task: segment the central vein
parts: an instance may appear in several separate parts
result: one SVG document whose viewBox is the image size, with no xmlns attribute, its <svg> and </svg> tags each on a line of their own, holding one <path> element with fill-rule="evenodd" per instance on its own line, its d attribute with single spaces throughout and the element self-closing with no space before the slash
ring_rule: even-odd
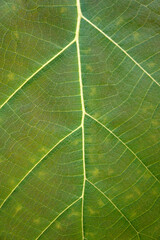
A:
<svg viewBox="0 0 160 240">
<path fill-rule="evenodd" d="M 81 70 L 81 64 L 80 53 L 79 38 L 80 24 L 82 15 L 81 12 L 80 4 L 80 0 L 77 0 L 77 20 L 76 35 L 76 39 L 75 37 L 77 48 L 78 66 L 79 74 L 80 92 L 81 97 L 82 115 L 81 125 L 82 129 L 82 145 L 83 163 L 83 173 L 84 177 L 83 180 L 82 197 L 82 213 L 81 217 L 82 225 L 82 239 L 84 239 L 84 230 L 83 221 L 84 215 L 83 217 L 84 207 L 84 198 L 85 186 L 86 178 L 85 161 L 85 157 L 84 134 L 84 127 L 85 109 L 83 93 L 82 75 Z"/>
</svg>

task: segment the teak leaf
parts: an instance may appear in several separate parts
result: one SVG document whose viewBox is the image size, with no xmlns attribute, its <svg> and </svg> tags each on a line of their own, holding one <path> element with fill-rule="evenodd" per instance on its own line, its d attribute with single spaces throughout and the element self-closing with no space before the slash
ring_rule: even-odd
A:
<svg viewBox="0 0 160 240">
<path fill-rule="evenodd" d="M 7 240 L 117 240 L 145 240 L 160 239 L 160 150 L 159 146 L 160 132 L 160 109 L 159 105 L 160 89 L 160 4 L 159 0 L 61 0 L 0 0 L 0 7 L 0 97 L 0 218 L 0 240 Z"/>
</svg>

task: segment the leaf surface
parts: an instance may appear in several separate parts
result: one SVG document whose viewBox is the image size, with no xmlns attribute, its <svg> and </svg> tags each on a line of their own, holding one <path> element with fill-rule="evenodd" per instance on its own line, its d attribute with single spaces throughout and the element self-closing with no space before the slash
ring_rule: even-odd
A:
<svg viewBox="0 0 160 240">
<path fill-rule="evenodd" d="M 159 202 L 160 186 L 159 141 L 160 134 L 159 129 L 160 110 L 159 106 L 160 86 L 159 68 L 160 64 L 160 30 L 159 1 L 146 0 L 120 1 L 103 0 L 99 1 L 91 0 L 50 0 L 42 1 L 9 0 L 0 2 L 0 29 L 1 33 L 0 46 L 0 105 L 0 170 L 0 240 L 35 240 L 39 239 L 64 240 L 94 240 L 98 239 L 131 240 L 151 240 L 160 238 L 160 206 Z"/>
</svg>

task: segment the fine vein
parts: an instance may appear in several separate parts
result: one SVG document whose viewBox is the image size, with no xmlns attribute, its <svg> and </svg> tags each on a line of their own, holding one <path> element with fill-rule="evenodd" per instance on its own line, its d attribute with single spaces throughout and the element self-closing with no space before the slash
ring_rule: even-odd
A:
<svg viewBox="0 0 160 240">
<path fill-rule="evenodd" d="M 83 16 L 81 17 L 96 29 L 107 38 L 115 45 L 130 58 L 143 72 L 148 75 L 151 80 L 152 78 L 152 82 L 153 80 L 159 87 L 160 85 L 146 70 L 134 59 L 134 58 L 129 55 L 131 54 L 129 54 L 117 43 L 110 37 L 99 28 L 89 20 L 85 17 Z"/>
<path fill-rule="evenodd" d="M 45 233 L 43 232 L 47 232 L 46 231 L 59 217 L 70 208 L 77 202 L 82 198 L 80 197 L 68 206 L 60 213 L 57 215 L 58 216 L 54 218 L 50 223 L 51 224 L 48 224 L 46 228 L 41 232 L 35 240 L 37 240 Z"/>
<path fill-rule="evenodd" d="M 151 236 L 149 236 L 143 233 L 141 233 L 139 234 L 150 238 L 155 240 L 157 239 Z"/>
<path fill-rule="evenodd" d="M 80 5 L 80 0 L 77 0 L 77 19 L 76 36 L 77 53 L 78 63 L 79 76 L 80 92 L 81 97 L 82 115 L 81 125 L 82 127 L 82 151 L 83 157 L 82 155 L 83 161 L 83 173 L 84 177 L 83 181 L 82 196 L 82 212 L 81 216 L 82 228 L 82 239 L 84 239 L 84 220 L 83 222 L 84 214 L 84 200 L 85 184 L 86 178 L 85 161 L 85 150 L 84 133 L 84 127 L 85 109 L 84 103 L 83 90 L 82 78 L 81 67 L 80 50 L 79 42 L 79 38 L 80 24 L 82 15 Z"/>
<path fill-rule="evenodd" d="M 105 195 L 105 193 L 100 190 L 95 184 L 90 181 L 91 180 L 85 179 L 96 189 L 110 202 L 118 211 L 126 220 L 132 227 L 138 235 L 138 232 L 129 220 L 122 212 L 113 202 L 112 200 Z"/>
<path fill-rule="evenodd" d="M 104 125 L 99 121 L 89 114 L 88 113 L 84 113 L 98 123 L 107 130 L 116 138 L 131 152 L 140 162 L 146 169 L 154 178 L 156 181 L 160 182 L 154 174 L 153 176 L 153 174 L 149 169 L 137 155 L 129 148 L 127 144 L 126 144 L 112 131 Z"/>
<path fill-rule="evenodd" d="M 0 109 L 16 94 L 24 85 L 38 73 L 44 68 L 57 57 L 62 53 L 70 46 L 75 42 L 75 39 L 73 40 L 60 51 L 50 59 L 38 69 L 30 76 L 16 89 L 7 99 L 0 107 Z"/>
<path fill-rule="evenodd" d="M 25 175 L 12 190 L 10 193 L 4 200 L 0 206 L 0 210 L 1 209 L 9 198 L 13 193 L 26 178 L 40 163 L 41 161 L 42 163 L 42 159 L 43 161 L 45 157 L 54 149 L 63 141 L 72 134 L 76 131 L 82 127 L 80 126 L 78 127 L 63 138 L 56 143 L 41 159 L 28 171 Z"/>
</svg>

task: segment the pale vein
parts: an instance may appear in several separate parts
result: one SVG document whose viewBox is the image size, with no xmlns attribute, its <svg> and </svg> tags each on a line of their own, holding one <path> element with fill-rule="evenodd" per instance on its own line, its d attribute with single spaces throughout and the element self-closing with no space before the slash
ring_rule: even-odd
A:
<svg viewBox="0 0 160 240">
<path fill-rule="evenodd" d="M 75 42 L 75 39 L 73 40 L 60 51 L 50 59 L 38 69 L 30 76 L 16 89 L 7 99 L 0 107 L 0 109 L 16 94 L 24 85 L 38 73 L 50 63 L 62 53 L 70 46 Z"/>
<path fill-rule="evenodd" d="M 88 19 L 86 17 L 82 16 L 82 18 L 86 21 L 92 26 L 96 29 L 107 38 L 115 45 L 130 58 L 143 72 L 148 75 L 151 80 L 152 78 L 152 82 L 153 80 L 159 87 L 160 85 L 146 70 L 134 59 L 134 58 L 129 55 L 131 54 L 129 54 L 117 43 L 110 37 L 99 28 Z"/>
<path fill-rule="evenodd" d="M 58 217 L 56 217 L 50 222 L 51 223 L 47 225 L 47 226 L 39 235 L 35 240 L 37 240 L 45 233 L 43 232 L 47 232 L 46 231 L 59 217 L 70 208 L 77 202 L 82 198 L 80 197 L 68 206 L 60 213 L 56 216 Z"/>
<path fill-rule="evenodd" d="M 79 126 L 63 138 L 56 143 L 41 159 L 28 171 L 25 175 L 12 190 L 9 194 L 4 200 L 0 206 L 0 208 L 2 208 L 6 202 L 13 193 L 26 178 L 37 166 L 37 165 L 41 164 L 39 163 L 43 161 L 41 160 L 44 160 L 47 155 L 55 148 L 63 141 L 68 137 L 82 127 L 80 126 Z"/>
<path fill-rule="evenodd" d="M 131 226 L 135 231 L 137 234 L 139 233 L 132 224 L 129 220 L 122 212 L 113 202 L 112 200 L 105 195 L 106 194 L 102 192 L 95 184 L 90 181 L 91 180 L 86 179 L 89 183 L 103 195 L 114 207 L 116 210 L 117 208 L 117 210 L 125 219 Z"/>
<path fill-rule="evenodd" d="M 149 169 L 142 161 L 128 146 L 128 145 L 123 142 L 116 134 L 104 125 L 99 121 L 89 114 L 87 112 L 86 115 L 93 119 L 95 121 L 107 130 L 117 139 L 132 153 L 139 161 L 146 169 L 154 178 L 154 179 L 160 183 L 160 182 L 154 174 L 153 176 L 153 174 Z"/>
</svg>

